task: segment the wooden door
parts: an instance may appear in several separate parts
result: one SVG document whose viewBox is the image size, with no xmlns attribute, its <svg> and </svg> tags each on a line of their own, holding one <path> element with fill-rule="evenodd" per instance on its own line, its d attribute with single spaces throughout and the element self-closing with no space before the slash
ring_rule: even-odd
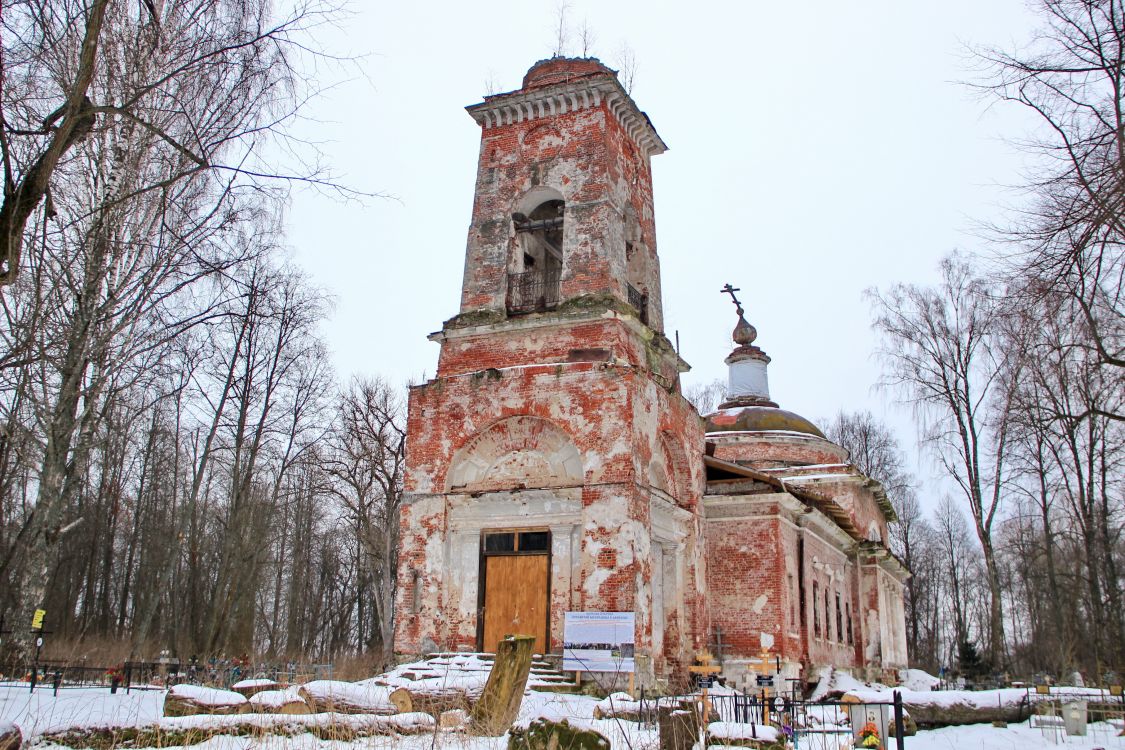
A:
<svg viewBox="0 0 1125 750">
<path fill-rule="evenodd" d="M 483 648 L 486 652 L 494 652 L 498 642 L 507 635 L 530 635 L 536 638 L 535 653 L 547 653 L 548 577 L 548 554 L 494 555 L 485 557 L 485 582 Z"/>
</svg>

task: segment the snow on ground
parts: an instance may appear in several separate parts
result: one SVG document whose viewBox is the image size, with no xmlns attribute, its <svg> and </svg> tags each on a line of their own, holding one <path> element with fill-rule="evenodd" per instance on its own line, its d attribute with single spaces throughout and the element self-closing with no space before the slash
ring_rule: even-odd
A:
<svg viewBox="0 0 1125 750">
<path fill-rule="evenodd" d="M 809 699 L 815 701 L 821 700 L 827 697 L 834 696 L 852 691 L 868 689 L 870 687 L 885 687 L 881 685 L 870 686 L 858 680 L 845 671 L 834 669 L 830 667 L 823 667 L 819 669 L 818 683 Z"/>
<path fill-rule="evenodd" d="M 1015 706 L 1029 698 L 1029 692 L 1024 688 L 1005 688 L 992 690 L 970 691 L 966 690 L 920 691 L 886 687 L 874 688 L 860 688 L 847 690 L 848 696 L 853 696 L 866 703 L 893 702 L 893 695 L 896 691 L 900 693 L 905 704 L 942 706 L 967 705 L 983 708 L 1002 706 Z M 1051 700 L 1110 700 L 1109 692 L 1098 688 L 1052 687 L 1049 696 Z M 1032 691 L 1030 699 L 1035 700 L 1035 695 Z"/>
<path fill-rule="evenodd" d="M 995 728 L 987 724 L 952 727 L 918 732 L 915 736 L 906 738 L 905 747 L 909 750 L 1056 750 L 1061 746 L 1076 748 L 1125 748 L 1125 737 L 1116 736 L 1120 730 L 1106 722 L 1088 724 L 1088 734 L 1084 737 L 1069 737 L 1059 732 L 1032 728 L 1025 722 L 1010 725 L 1006 728 Z"/>
<path fill-rule="evenodd" d="M 940 679 L 922 670 L 910 668 L 899 670 L 899 677 L 902 688 L 918 692 L 935 690 L 940 684 Z"/>
<path fill-rule="evenodd" d="M 154 724 L 163 714 L 164 690 L 133 690 L 127 695 L 123 689 L 112 695 L 107 688 L 61 688 L 56 698 L 50 686 L 37 688 L 34 693 L 29 692 L 27 683 L 0 683 L 0 723 L 9 722 L 19 726 L 25 737 L 77 727 L 124 727 Z"/>
<path fill-rule="evenodd" d="M 254 736 L 216 736 L 190 747 L 194 750 L 260 750 L 282 748 L 301 750 L 360 750 L 364 748 L 392 748 L 406 750 L 506 750 L 507 738 L 476 738 L 457 733 L 432 730 L 435 721 L 428 714 L 372 715 L 317 714 L 305 715 L 249 714 L 221 716 L 162 717 L 164 691 L 140 690 L 113 695 L 105 688 L 63 688 L 55 698 L 49 686 L 30 693 L 26 683 L 0 683 L 0 726 L 10 722 L 19 726 L 27 740 L 46 733 L 82 728 L 157 727 L 166 731 L 252 726 L 262 731 Z M 1059 744 L 1078 749 L 1125 750 L 1125 737 L 1118 737 L 1122 725 L 1113 726 L 1105 722 L 1091 723 L 1086 737 L 1067 737 L 1056 727 L 1037 728 L 1026 722 L 1000 729 L 984 724 L 924 731 L 905 739 L 906 750 L 1059 750 Z M 587 696 L 531 691 L 525 697 L 516 723 L 523 726 L 540 717 L 555 720 L 567 720 L 576 727 L 592 729 L 606 736 L 614 748 L 657 750 L 658 731 L 626 720 L 593 718 L 600 700 Z M 319 739 L 332 727 L 361 731 L 400 728 L 423 732 L 408 736 L 366 736 L 350 742 Z M 711 726 L 717 744 L 733 740 L 751 731 L 749 725 L 724 723 Z M 824 729 L 837 718 L 826 715 L 814 722 Z M 811 750 L 816 744 L 811 736 L 802 741 L 801 750 Z M 760 725 L 754 731 L 761 737 L 775 730 Z M 1068 694 L 1097 694 L 1097 690 L 1072 690 Z M 839 736 L 832 734 L 830 750 L 837 750 Z M 269 729 L 284 729 L 286 734 L 268 734 Z M 59 747 L 41 743 L 40 748 Z"/>
</svg>

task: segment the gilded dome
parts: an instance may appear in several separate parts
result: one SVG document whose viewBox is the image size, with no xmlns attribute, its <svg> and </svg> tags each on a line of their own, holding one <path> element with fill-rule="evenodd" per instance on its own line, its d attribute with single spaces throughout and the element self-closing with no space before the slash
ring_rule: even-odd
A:
<svg viewBox="0 0 1125 750">
<path fill-rule="evenodd" d="M 743 431 L 748 432 L 785 431 L 809 434 L 824 439 L 824 435 L 812 422 L 793 412 L 771 406 L 756 405 L 726 408 L 722 408 L 706 416 L 706 433 Z"/>
</svg>

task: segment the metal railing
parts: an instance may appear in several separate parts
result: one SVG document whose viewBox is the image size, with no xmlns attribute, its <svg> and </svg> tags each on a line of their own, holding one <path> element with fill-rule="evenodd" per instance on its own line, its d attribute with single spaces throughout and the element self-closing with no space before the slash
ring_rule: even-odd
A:
<svg viewBox="0 0 1125 750">
<path fill-rule="evenodd" d="M 648 324 L 648 295 L 644 293 L 627 283 L 628 303 L 637 310 L 642 323 Z"/>
<path fill-rule="evenodd" d="M 894 701 L 865 703 L 846 703 L 839 701 L 804 701 L 782 696 L 765 698 L 751 695 L 711 693 L 707 698 L 709 713 L 706 723 L 717 722 L 746 725 L 746 739 L 756 738 L 759 732 L 779 733 L 789 740 L 797 750 L 833 750 L 853 744 L 857 728 L 852 725 L 852 718 L 871 715 L 881 734 L 881 747 L 903 749 L 906 730 L 901 695 L 896 692 Z M 688 696 L 645 698 L 643 691 L 636 705 L 637 720 L 645 726 L 658 727 L 661 714 L 671 711 L 700 711 L 701 695 Z"/>
<path fill-rule="evenodd" d="M 559 269 L 545 271 L 532 271 L 508 274 L 507 309 L 509 313 L 525 313 L 542 311 L 552 309 L 559 304 L 561 274 Z"/>
</svg>

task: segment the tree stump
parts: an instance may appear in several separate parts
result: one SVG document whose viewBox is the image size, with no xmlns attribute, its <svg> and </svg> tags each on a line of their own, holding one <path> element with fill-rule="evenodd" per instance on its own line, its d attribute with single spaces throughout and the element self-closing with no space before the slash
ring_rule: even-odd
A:
<svg viewBox="0 0 1125 750">
<path fill-rule="evenodd" d="M 498 644 L 495 660 L 483 693 L 471 711 L 471 726 L 474 733 L 487 736 L 499 736 L 508 730 L 518 713 L 530 671 L 535 638 L 531 636 L 516 635 L 508 637 Z"/>
<path fill-rule="evenodd" d="M 22 734 L 20 728 L 14 724 L 0 722 L 0 750 L 20 750 L 22 743 Z"/>
<path fill-rule="evenodd" d="M 700 712 L 698 708 L 694 706 L 690 708 L 659 707 L 658 714 L 659 750 L 691 750 L 699 741 L 701 729 Z"/>
<path fill-rule="evenodd" d="M 507 750 L 610 750 L 610 744 L 607 738 L 593 730 L 586 730 L 571 726 L 566 720 L 556 722 L 540 718 L 532 721 L 526 730 L 513 727 L 510 730 Z"/>
</svg>

